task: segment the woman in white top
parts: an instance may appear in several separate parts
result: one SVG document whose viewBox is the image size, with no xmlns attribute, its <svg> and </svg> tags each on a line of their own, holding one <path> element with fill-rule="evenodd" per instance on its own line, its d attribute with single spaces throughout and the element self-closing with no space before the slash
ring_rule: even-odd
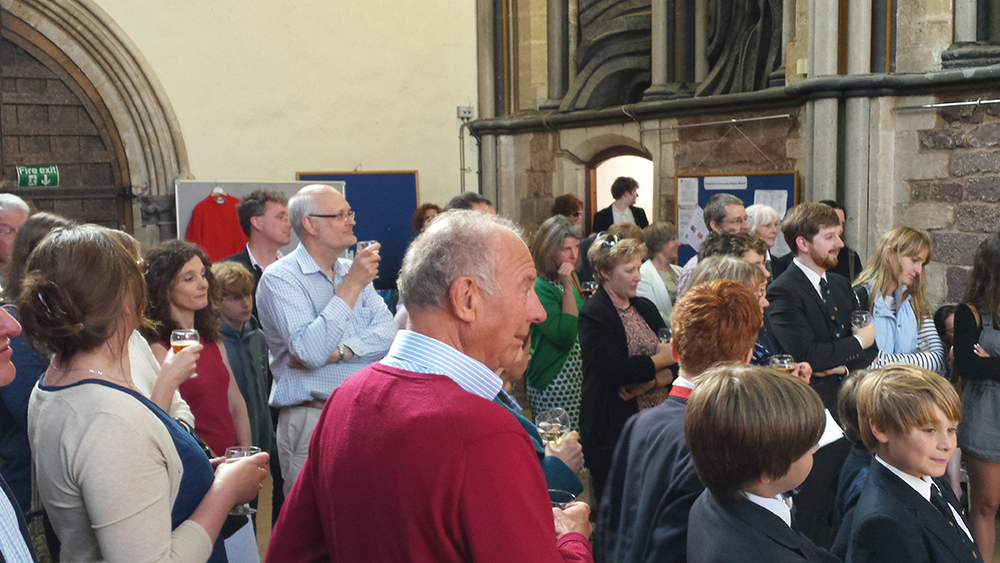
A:
<svg viewBox="0 0 1000 563">
<path fill-rule="evenodd" d="M 55 231 L 38 246 L 30 260 L 18 308 L 27 340 L 54 359 L 34 390 L 29 405 L 28 423 L 39 493 L 62 544 L 62 561 L 153 562 L 225 562 L 225 551 L 219 534 L 230 508 L 254 498 L 267 472 L 267 453 L 213 466 L 195 441 L 171 416 L 141 393 L 132 378 L 127 343 L 134 330 L 143 324 L 146 299 L 142 273 L 130 249 L 107 229 L 89 224 Z"/>
<path fill-rule="evenodd" d="M 652 224 L 643 229 L 643 236 L 648 252 L 647 259 L 640 268 L 641 279 L 635 293 L 639 296 L 647 298 L 655 304 L 666 325 L 670 327 L 672 307 L 677 297 L 677 285 L 681 268 L 672 262 L 677 260 L 680 243 L 677 229 L 672 223 L 663 222 Z"/>
</svg>

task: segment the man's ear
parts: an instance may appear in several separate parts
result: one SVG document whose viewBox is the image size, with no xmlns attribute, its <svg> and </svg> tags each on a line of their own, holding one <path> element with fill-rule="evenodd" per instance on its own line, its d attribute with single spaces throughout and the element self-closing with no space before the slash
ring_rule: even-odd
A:
<svg viewBox="0 0 1000 563">
<path fill-rule="evenodd" d="M 754 349 L 755 348 L 751 347 L 744 359 L 740 363 L 744 365 L 749 365 L 751 361 L 753 356 Z"/>
<path fill-rule="evenodd" d="M 250 218 L 251 228 L 251 230 L 261 230 L 261 228 L 259 224 L 261 219 L 259 216 L 254 216 Z"/>
<path fill-rule="evenodd" d="M 869 420 L 869 425 L 872 432 L 877 441 L 881 444 L 886 444 L 889 440 L 889 434 L 883 431 L 878 428 L 874 421 Z"/>
<path fill-rule="evenodd" d="M 672 338 L 670 344 L 671 350 L 671 354 L 674 361 L 679 364 L 680 360 L 678 351 L 673 341 L 673 339 Z"/>
<path fill-rule="evenodd" d="M 721 229 L 718 224 L 714 221 L 710 221 L 709 226 L 710 230 L 714 232 L 721 232 Z"/>
<path fill-rule="evenodd" d="M 302 225 L 304 230 L 310 235 L 314 236 L 318 233 L 315 227 L 314 218 L 305 215 L 302 219 Z"/>
<path fill-rule="evenodd" d="M 797 248 L 800 253 L 808 253 L 808 246 L 809 242 L 802 236 L 798 236 L 795 240 Z"/>
<path fill-rule="evenodd" d="M 454 315 L 459 319 L 465 322 L 473 322 L 476 318 L 479 305 L 479 290 L 472 277 L 459 277 L 452 284 L 449 289 L 449 297 Z"/>
</svg>

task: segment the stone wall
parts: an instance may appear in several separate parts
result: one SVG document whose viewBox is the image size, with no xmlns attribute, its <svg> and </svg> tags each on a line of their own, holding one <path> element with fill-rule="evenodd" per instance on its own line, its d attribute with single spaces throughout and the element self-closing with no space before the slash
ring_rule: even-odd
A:
<svg viewBox="0 0 1000 563">
<path fill-rule="evenodd" d="M 934 261 L 946 267 L 944 299 L 948 302 L 958 302 L 964 294 L 971 266 L 979 243 L 989 234 L 997 231 L 1000 226 L 1000 149 L 1000 107 L 992 105 L 940 109 L 934 127 L 919 132 L 920 152 L 949 155 L 950 165 L 946 176 L 938 179 L 910 181 L 910 197 L 913 207 L 924 207 L 920 220 L 909 214 L 915 224 L 906 225 L 929 230 L 934 244 Z M 941 101 L 962 101 L 970 99 L 996 99 L 1000 92 L 973 93 L 958 99 Z"/>
</svg>

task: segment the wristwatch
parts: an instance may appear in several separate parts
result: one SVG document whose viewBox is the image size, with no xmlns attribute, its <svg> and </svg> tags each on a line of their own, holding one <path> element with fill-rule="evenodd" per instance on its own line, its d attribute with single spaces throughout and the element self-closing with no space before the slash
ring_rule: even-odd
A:
<svg viewBox="0 0 1000 563">
<path fill-rule="evenodd" d="M 338 352 L 338 356 L 337 363 L 341 363 L 344 361 L 345 357 L 345 346 L 343 343 L 339 343 L 337 348 Z"/>
</svg>

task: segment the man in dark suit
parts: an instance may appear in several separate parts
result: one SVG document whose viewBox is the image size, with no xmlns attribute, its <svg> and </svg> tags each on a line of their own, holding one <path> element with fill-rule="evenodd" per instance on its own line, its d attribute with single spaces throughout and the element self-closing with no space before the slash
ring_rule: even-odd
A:
<svg viewBox="0 0 1000 563">
<path fill-rule="evenodd" d="M 591 233 L 606 231 L 613 223 L 626 222 L 635 224 L 641 228 L 645 228 L 649 223 L 643 209 L 635 206 L 639 186 L 636 180 L 630 177 L 618 177 L 611 186 L 611 192 L 615 201 L 610 206 L 595 213 L 592 224 Z"/>
<path fill-rule="evenodd" d="M 769 306 L 766 310 L 775 339 L 798 362 L 809 362 L 813 369 L 811 384 L 833 416 L 837 416 L 837 397 L 841 376 L 849 370 L 866 368 L 878 355 L 873 324 L 852 331 L 851 314 L 857 305 L 848 279 L 826 271 L 837 265 L 837 253 L 843 246 L 840 221 L 833 209 L 823 204 L 806 203 L 795 207 L 786 216 L 782 225 L 783 236 L 795 255 L 787 269 L 768 289 Z M 822 547 L 831 547 L 835 535 L 834 504 L 840 469 L 851 446 L 845 439 L 823 448 L 816 454 L 814 470 L 803 484 L 796 501 L 799 511 L 797 517 L 800 528 L 813 542 Z"/>
<path fill-rule="evenodd" d="M 223 260 L 241 263 L 254 275 L 254 290 L 253 316 L 257 319 L 256 291 L 264 269 L 274 262 L 281 258 L 280 248 L 291 243 L 291 225 L 287 211 L 287 198 L 280 192 L 260 189 L 250 193 L 236 208 L 240 224 L 249 241 L 245 249 Z"/>
<path fill-rule="evenodd" d="M 689 510 L 704 488 L 698 478 L 685 441 L 684 422 L 687 399 L 703 371 L 719 361 L 749 362 L 761 320 L 757 298 L 745 286 L 729 280 L 716 280 L 695 286 L 677 304 L 672 313 L 673 337 L 671 344 L 674 356 L 679 363 L 679 373 L 666 400 L 656 407 L 643 410 L 628 420 L 619 439 L 599 510 L 595 549 L 602 553 L 606 561 L 620 563 L 685 562 Z"/>
</svg>

